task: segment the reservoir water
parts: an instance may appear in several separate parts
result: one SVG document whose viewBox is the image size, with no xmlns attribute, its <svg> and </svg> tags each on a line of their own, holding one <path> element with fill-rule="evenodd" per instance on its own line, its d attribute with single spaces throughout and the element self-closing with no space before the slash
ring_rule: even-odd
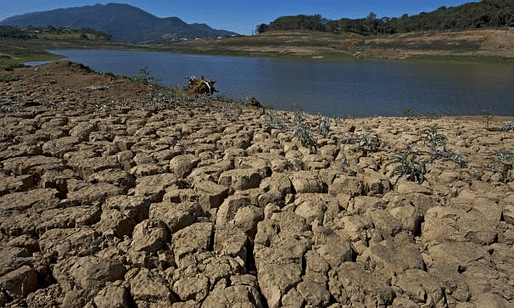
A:
<svg viewBox="0 0 514 308">
<path fill-rule="evenodd" d="M 304 111 L 326 115 L 343 116 L 403 115 L 406 109 L 425 114 L 435 113 L 453 115 L 480 115 L 487 109 L 491 109 L 493 115 L 514 115 L 514 68 L 424 63 L 381 61 L 355 61 L 351 62 L 291 60 L 263 58 L 196 55 L 182 55 L 163 52 L 138 52 L 95 50 L 52 50 L 51 52 L 65 56 L 71 61 L 82 63 L 97 71 L 113 73 L 117 75 L 135 76 L 141 68 L 145 68 L 165 85 L 184 85 L 188 76 L 203 76 L 217 80 L 216 87 L 222 95 L 236 99 L 243 99 L 248 96 L 255 96 L 263 105 L 269 105 L 277 109 L 287 109 L 300 108 Z"/>
</svg>

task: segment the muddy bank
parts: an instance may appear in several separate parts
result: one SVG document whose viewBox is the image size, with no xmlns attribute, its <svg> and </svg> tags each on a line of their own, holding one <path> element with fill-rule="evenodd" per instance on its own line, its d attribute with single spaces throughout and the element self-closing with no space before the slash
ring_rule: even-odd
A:
<svg viewBox="0 0 514 308">
<path fill-rule="evenodd" d="M 0 305 L 7 307 L 436 307 L 511 307 L 514 303 L 514 175 L 510 159 L 493 154 L 514 152 L 514 131 L 490 129 L 506 126 L 506 119 L 492 118 L 488 130 L 480 118 L 442 118 L 438 119 L 396 118 L 331 119 L 329 130 L 321 117 L 248 107 L 221 102 L 183 105 L 162 109 L 143 94 L 152 90 L 123 78 L 98 74 L 76 64 L 61 63 L 0 73 L 17 77 L 1 84 L 0 193 Z M 419 153 L 416 162 L 424 162 L 423 181 L 409 181 L 390 157 L 408 150 Z M 445 143 L 431 143 L 428 130 L 437 124 L 436 139 Z M 298 125 L 313 133 L 298 135 Z"/>
</svg>

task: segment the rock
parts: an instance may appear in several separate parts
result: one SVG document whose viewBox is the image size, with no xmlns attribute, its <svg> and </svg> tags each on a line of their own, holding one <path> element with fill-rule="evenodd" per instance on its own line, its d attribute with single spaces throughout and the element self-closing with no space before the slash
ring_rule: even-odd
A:
<svg viewBox="0 0 514 308">
<path fill-rule="evenodd" d="M 385 277 L 389 277 L 398 275 L 410 269 L 418 269 L 422 270 L 425 269 L 425 265 L 420 253 L 415 246 L 403 243 L 397 246 L 396 244 L 389 241 L 385 241 L 378 244 L 373 245 L 360 256 L 357 260 L 366 260 L 369 267 L 378 271 L 383 272 Z M 402 256 L 399 258 L 395 256 Z"/>
<path fill-rule="evenodd" d="M 514 225 L 514 205 L 507 205 L 503 207 L 502 216 L 504 221 L 509 224 Z"/>
<path fill-rule="evenodd" d="M 187 154 L 185 155 L 180 155 L 173 158 L 170 162 L 170 168 L 176 176 L 180 178 L 184 178 L 190 174 L 194 167 L 195 168 L 196 168 L 200 160 L 199 158 L 193 155 Z"/>
<path fill-rule="evenodd" d="M 348 302 L 353 306 L 362 307 L 371 307 L 386 306 L 392 304 L 394 297 L 394 292 L 387 284 L 384 278 L 379 275 L 375 275 L 362 269 L 358 263 L 350 262 L 346 262 L 329 272 L 329 290 L 331 294 L 339 303 Z"/>
<path fill-rule="evenodd" d="M 150 204 L 149 201 L 142 197 L 128 196 L 122 195 L 124 196 L 117 196 L 109 198 L 102 206 L 101 220 L 96 226 L 96 228 L 106 234 L 113 234 L 121 238 L 126 235 L 131 235 L 135 226 L 142 221 L 149 217 L 149 208 Z"/>
<path fill-rule="evenodd" d="M 218 208 L 228 196 L 228 188 L 222 185 L 220 185 L 210 181 L 201 181 L 194 184 L 194 188 L 196 192 L 200 198 L 200 203 L 205 212 L 210 209 L 214 208 Z"/>
<path fill-rule="evenodd" d="M 130 308 L 130 298 L 129 291 L 125 287 L 121 286 L 116 286 L 107 286 L 99 292 L 94 298 L 94 302 L 97 308 Z"/>
<path fill-rule="evenodd" d="M 200 217 L 204 212 L 200 205 L 196 202 L 189 202 L 175 203 L 162 202 L 158 203 L 151 203 L 149 211 L 149 218 L 163 221 L 169 229 L 171 233 L 174 233 L 193 224 L 199 216 Z"/>
<path fill-rule="evenodd" d="M 116 161 L 108 159 L 104 157 L 91 157 L 93 158 L 79 159 L 72 159 L 69 163 L 76 172 L 83 178 L 87 178 L 94 174 L 104 170 L 111 169 L 121 169 L 121 167 Z"/>
<path fill-rule="evenodd" d="M 268 307 L 280 307 L 281 299 L 289 289 L 301 281 L 302 270 L 301 259 L 296 256 L 291 252 L 285 249 L 262 247 L 254 251 L 258 275 L 257 274 L 260 289 L 266 300 Z"/>
<path fill-rule="evenodd" d="M 248 237 L 242 229 L 228 225 L 216 226 L 214 241 L 214 251 L 221 255 L 228 255 L 234 257 L 240 257 L 246 264 L 248 253 L 248 246 L 249 242 Z"/>
<path fill-rule="evenodd" d="M 70 228 L 62 229 L 51 229 L 43 233 L 39 239 L 39 247 L 43 253 L 56 256 L 58 260 L 74 256 L 85 256 L 92 255 L 101 250 L 101 245 L 104 239 L 98 232 L 88 228 Z"/>
<path fill-rule="evenodd" d="M 325 242 L 317 249 L 317 253 L 333 268 L 337 267 L 341 264 L 347 261 L 352 261 L 355 257 L 355 253 L 350 243 L 346 241 L 342 238 L 335 234 L 327 236 L 321 241 Z"/>
<path fill-rule="evenodd" d="M 245 275 L 241 276 L 231 276 L 230 278 L 232 285 L 228 287 L 210 292 L 203 302 L 200 308 L 229 308 L 234 307 L 263 308 L 264 306 L 262 302 L 257 282 L 255 277 L 250 275 Z"/>
<path fill-rule="evenodd" d="M 496 229 L 499 221 L 494 221 L 488 220 L 480 211 L 471 212 L 439 206 L 428 209 L 425 217 L 425 221 L 422 228 L 422 236 L 424 240 L 442 243 L 449 240 L 464 241 L 471 241 L 478 244 L 491 244 L 496 241 L 498 234 Z"/>
<path fill-rule="evenodd" d="M 36 224 L 35 231 L 38 234 L 42 234 L 48 230 L 56 228 L 70 228 L 93 225 L 100 220 L 101 210 L 99 206 L 81 206 L 77 207 L 72 207 L 61 209 L 53 209 L 45 211 L 33 222 Z"/>
<path fill-rule="evenodd" d="M 333 195 L 343 193 L 348 194 L 351 196 L 355 196 L 363 194 L 365 186 L 362 177 L 352 176 L 341 175 L 336 177 L 332 183 L 328 188 L 328 193 Z"/>
<path fill-rule="evenodd" d="M 294 190 L 297 194 L 302 193 L 323 193 L 326 189 L 326 184 L 321 181 L 318 176 L 313 173 L 306 171 L 300 171 L 294 173 L 290 178 L 290 180 Z"/>
<path fill-rule="evenodd" d="M 404 294 L 413 302 L 422 305 L 445 306 L 445 290 L 436 277 L 420 269 L 409 269 L 400 273 L 397 278 L 393 278 L 393 285 L 399 287 Z"/>
<path fill-rule="evenodd" d="M 46 171 L 51 170 L 61 171 L 65 168 L 63 162 L 60 158 L 41 156 L 34 156 L 32 157 L 19 157 L 8 159 L 3 161 L 3 172 L 9 175 L 25 175 L 29 174 L 38 177 L 42 176 Z"/>
<path fill-rule="evenodd" d="M 124 189 L 126 191 L 136 186 L 136 181 L 135 177 L 131 175 L 131 174 L 124 170 L 114 169 L 108 169 L 92 174 L 87 180 L 92 183 L 106 183 L 111 184 Z"/>
<path fill-rule="evenodd" d="M 4 195 L 8 194 L 12 192 L 17 192 L 26 191 L 30 189 L 33 185 L 34 179 L 32 175 L 25 175 L 21 176 L 14 176 L 10 177 L 0 178 L 0 197 Z"/>
<path fill-rule="evenodd" d="M 181 301 L 194 300 L 196 302 L 200 302 L 207 296 L 209 289 L 209 282 L 208 278 L 201 274 L 198 274 L 193 277 L 185 277 L 175 282 L 172 289 L 178 296 Z"/>
<path fill-rule="evenodd" d="M 63 200 L 63 204 L 67 206 L 86 205 L 91 205 L 93 204 L 100 205 L 106 200 L 111 197 L 121 195 L 125 193 L 124 189 L 111 184 L 105 183 L 99 183 L 97 184 L 89 185 L 83 188 L 73 191 L 69 192 L 66 200 Z"/>
<path fill-rule="evenodd" d="M 234 219 L 239 209 L 246 207 L 251 205 L 251 197 L 247 194 L 237 192 L 233 195 L 225 199 L 217 212 L 216 225 L 222 225 L 227 223 Z"/>
<path fill-rule="evenodd" d="M 57 263 L 53 269 L 53 275 L 58 282 L 63 286 L 65 290 L 81 289 L 96 293 L 108 282 L 113 282 L 117 280 L 123 279 L 126 272 L 124 265 L 118 261 L 103 259 L 93 256 L 87 256 L 83 257 L 72 257 L 64 260 Z"/>
<path fill-rule="evenodd" d="M 35 270 L 29 266 L 26 265 L 0 277 L 0 286 L 10 297 L 15 298 L 24 298 L 30 293 L 34 291 L 38 288 L 38 279 L 37 274 Z"/>
<path fill-rule="evenodd" d="M 490 293 L 484 293 L 478 296 L 478 298 L 474 301 L 475 307 L 492 308 L 507 308 L 512 306 L 512 303 L 508 301 L 500 296 L 496 294 Z"/>
<path fill-rule="evenodd" d="M 298 284 L 296 288 L 301 296 L 304 298 L 307 305 L 311 305 L 314 307 L 327 307 L 331 299 L 331 295 L 327 289 L 325 284 L 318 283 L 314 281 L 307 280 L 307 281 L 304 280 Z"/>
<path fill-rule="evenodd" d="M 145 268 L 135 269 L 128 272 L 125 279 L 130 282 L 130 293 L 137 307 L 168 307 L 177 301 L 168 287 L 168 284 L 164 277 Z"/>
<path fill-rule="evenodd" d="M 23 211 L 30 210 L 35 212 L 39 212 L 56 207 L 58 202 L 60 201 L 58 197 L 59 192 L 55 189 L 35 189 L 30 191 L 30 193 L 20 192 L 11 193 L 0 197 L 0 209 L 3 211 Z"/>
<path fill-rule="evenodd" d="M 44 143 L 42 149 L 44 154 L 48 156 L 59 157 L 57 158 L 62 158 L 65 153 L 75 151 L 77 145 L 80 141 L 80 139 L 74 136 L 64 137 L 57 139 L 51 140 Z"/>
<path fill-rule="evenodd" d="M 188 254 L 200 253 L 203 252 L 208 251 L 211 244 L 211 239 L 213 232 L 213 223 L 195 223 L 172 234 L 172 245 L 176 263 L 180 265 L 180 260 L 184 258 Z"/>
<path fill-rule="evenodd" d="M 219 178 L 219 184 L 227 187 L 231 187 L 236 190 L 245 190 L 259 187 L 260 182 L 262 178 L 257 170 L 249 169 L 232 169 L 234 170 L 229 170 L 222 173 Z"/>
<path fill-rule="evenodd" d="M 136 180 L 136 186 L 134 190 L 134 195 L 148 198 L 152 202 L 161 202 L 164 195 L 168 187 L 173 187 L 180 188 L 184 186 L 184 183 L 174 174 L 169 173 L 161 174 L 143 177 Z"/>
<path fill-rule="evenodd" d="M 159 220 L 151 219 L 147 219 L 136 225 L 133 232 L 132 237 L 131 250 L 134 251 L 139 252 L 143 251 L 149 253 L 154 253 L 161 249 L 164 244 L 168 242 L 168 232 L 165 223 Z"/>
</svg>

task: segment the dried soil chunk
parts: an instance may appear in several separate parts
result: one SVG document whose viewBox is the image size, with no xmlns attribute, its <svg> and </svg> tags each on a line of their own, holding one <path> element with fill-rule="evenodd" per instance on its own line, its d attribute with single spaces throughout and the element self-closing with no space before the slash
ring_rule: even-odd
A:
<svg viewBox="0 0 514 308">
<path fill-rule="evenodd" d="M 150 219 L 158 219 L 164 222 L 168 227 L 172 234 L 177 231 L 189 226 L 195 222 L 196 218 L 203 214 L 203 210 L 198 203 L 194 202 L 171 203 L 167 202 L 162 202 L 158 203 L 153 203 L 150 205 L 149 214 Z"/>
<path fill-rule="evenodd" d="M 0 197 L 0 210 L 5 211 L 23 211 L 31 209 L 33 211 L 37 212 L 56 207 L 60 200 L 56 197 L 58 196 L 58 191 L 54 189 L 36 189 L 29 192 L 20 192 L 8 194 Z"/>
<path fill-rule="evenodd" d="M 164 195 L 166 191 L 166 188 L 174 186 L 181 189 L 184 185 L 181 179 L 179 179 L 175 174 L 167 173 L 163 174 L 155 175 L 143 177 L 136 180 L 136 186 L 134 190 L 135 195 L 149 198 L 151 202 L 161 202 Z"/>
<path fill-rule="evenodd" d="M 79 137 L 72 136 L 68 137 L 64 137 L 57 139 L 50 140 L 43 144 L 42 151 L 43 149 L 43 154 L 60 158 L 62 158 L 65 153 L 74 151 L 78 150 L 77 146 L 80 141 Z"/>
<path fill-rule="evenodd" d="M 219 178 L 219 184 L 227 187 L 231 187 L 236 190 L 245 190 L 259 187 L 260 182 L 262 178 L 257 170 L 249 169 L 232 169 L 234 170 L 229 170 L 222 173 Z"/>
<path fill-rule="evenodd" d="M 178 231 L 172 235 L 172 242 L 173 250 L 177 264 L 179 264 L 180 259 L 184 258 L 185 255 L 199 253 L 203 252 L 208 251 L 211 245 L 212 238 L 213 232 L 213 224 L 209 222 L 205 223 L 195 223 L 190 226 Z"/>
<path fill-rule="evenodd" d="M 13 192 L 28 191 L 33 185 L 33 175 L 24 175 L 22 176 L 16 176 L 10 177 L 0 178 L 0 197 L 6 194 Z"/>
<path fill-rule="evenodd" d="M 0 277 L 0 286 L 10 297 L 15 298 L 24 298 L 30 293 L 34 291 L 38 288 L 38 279 L 37 274 L 35 270 L 29 266 L 26 265 Z"/>
<path fill-rule="evenodd" d="M 130 293 L 138 308 L 139 307 L 169 307 L 177 301 L 168 287 L 168 283 L 165 278 L 145 268 L 134 269 L 127 273 L 126 278 L 130 284 Z"/>
<path fill-rule="evenodd" d="M 63 161 L 59 158 L 43 156 L 36 156 L 32 157 L 22 157 L 14 158 L 3 161 L 3 170 L 6 174 L 19 175 L 23 175 L 30 174 L 39 177 L 49 170 L 63 171 L 64 167 Z"/>
<path fill-rule="evenodd" d="M 117 196 L 109 198 L 102 206 L 101 221 L 96 226 L 97 229 L 107 234 L 112 233 L 119 237 L 123 237 L 125 235 L 131 235 L 135 226 L 140 222 L 148 218 L 150 202 L 143 197 L 128 196 L 124 195 L 122 196 Z"/>
<path fill-rule="evenodd" d="M 190 154 L 185 155 L 180 155 L 173 158 L 170 162 L 170 168 L 176 176 L 180 178 L 184 178 L 189 175 L 194 168 L 196 168 L 201 159 L 195 156 Z"/>
</svg>

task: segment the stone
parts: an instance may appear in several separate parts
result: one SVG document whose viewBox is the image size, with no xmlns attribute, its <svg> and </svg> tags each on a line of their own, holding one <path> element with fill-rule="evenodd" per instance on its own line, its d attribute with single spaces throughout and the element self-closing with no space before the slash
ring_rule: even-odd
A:
<svg viewBox="0 0 514 308">
<path fill-rule="evenodd" d="M 165 223 L 159 220 L 151 219 L 147 219 L 136 225 L 133 232 L 132 237 L 131 250 L 136 251 L 143 251 L 149 253 L 154 253 L 161 249 L 168 240 L 168 232 Z"/>
<path fill-rule="evenodd" d="M 161 174 L 143 177 L 136 180 L 136 186 L 134 190 L 134 196 L 141 196 L 147 198 L 152 202 L 161 202 L 164 195 L 168 187 L 173 187 L 180 188 L 184 186 L 184 184 L 181 179 L 178 178 L 177 175 L 168 173 Z"/>
<path fill-rule="evenodd" d="M 83 188 L 68 193 L 67 198 L 63 202 L 66 206 L 89 205 L 94 205 L 92 204 L 100 205 L 106 200 L 111 197 L 125 194 L 124 189 L 114 185 L 106 183 L 96 183 L 98 184 L 89 185 Z"/>
<path fill-rule="evenodd" d="M 211 244 L 211 239 L 213 232 L 213 223 L 205 222 L 207 223 L 195 223 L 187 227 L 176 232 L 172 236 L 172 246 L 176 261 L 179 265 L 180 260 L 189 254 L 193 254 L 208 251 Z"/>
<path fill-rule="evenodd" d="M 0 286 L 10 297 L 15 298 L 25 298 L 28 294 L 34 292 L 38 287 L 38 279 L 37 274 L 35 270 L 29 266 L 25 265 L 11 272 L 0 277 Z"/>
<path fill-rule="evenodd" d="M 503 220 L 507 223 L 514 225 L 514 205 L 505 205 L 503 208 L 502 214 Z"/>
<path fill-rule="evenodd" d="M 29 190 L 33 186 L 34 178 L 32 175 L 24 175 L 20 176 L 16 176 L 0 178 L 0 197 L 4 195 L 8 194 L 12 192 L 20 192 Z"/>
<path fill-rule="evenodd" d="M 223 172 L 220 176 L 218 183 L 224 186 L 233 188 L 235 190 L 245 190 L 259 187 L 260 182 L 262 178 L 257 170 L 249 169 L 234 169 Z"/>
<path fill-rule="evenodd" d="M 44 154 L 48 156 L 59 157 L 57 158 L 62 158 L 65 153 L 69 152 L 76 151 L 77 144 L 81 141 L 77 136 L 70 136 L 68 137 L 64 137 L 56 139 L 50 140 L 44 143 L 42 149 Z"/>
<path fill-rule="evenodd" d="M 171 291 L 168 287 L 168 283 L 164 277 L 146 268 L 139 269 L 134 269 L 128 272 L 125 279 L 130 283 L 130 295 L 138 307 L 168 307 L 177 301 Z"/>
<path fill-rule="evenodd" d="M 51 229 L 43 233 L 40 237 L 38 242 L 39 244 L 39 248 L 46 254 L 56 256 L 58 260 L 74 256 L 83 256 L 92 255 L 101 250 L 101 245 L 104 239 L 99 233 L 92 229 L 82 227 L 82 228 Z"/>
<path fill-rule="evenodd" d="M 197 218 L 201 216 L 204 212 L 199 203 L 195 202 L 170 203 L 166 202 L 161 202 L 159 203 L 151 203 L 149 211 L 149 218 L 163 221 L 169 229 L 171 233 L 174 233 L 189 226 L 195 222 Z"/>
<path fill-rule="evenodd" d="M 121 262 L 113 260 L 102 259 L 95 256 L 86 256 L 84 257 L 72 257 L 61 261 L 56 264 L 53 269 L 53 275 L 58 282 L 67 290 L 71 290 L 75 288 L 79 288 L 85 290 L 97 290 L 97 292 L 106 285 L 107 282 L 113 282 L 122 279 L 127 271 Z"/>
<path fill-rule="evenodd" d="M 228 225 L 216 226 L 214 238 L 214 251 L 221 255 L 228 255 L 234 257 L 239 257 L 245 262 L 247 261 L 248 253 L 249 242 L 248 237 L 242 229 Z"/>
<path fill-rule="evenodd" d="M 124 195 L 120 196 L 115 196 L 108 199 L 102 206 L 102 212 L 100 221 L 96 226 L 96 228 L 105 234 L 113 234 L 121 238 L 126 235 L 131 235 L 135 226 L 142 221 L 149 217 L 149 212 L 150 202 L 143 197 L 129 196 Z"/>
<path fill-rule="evenodd" d="M 214 208 L 218 208 L 228 196 L 229 189 L 225 186 L 209 181 L 202 181 L 194 183 L 194 188 L 196 192 L 200 198 L 200 203 L 205 211 Z"/>
<path fill-rule="evenodd" d="M 107 286 L 99 292 L 94 298 L 94 302 L 97 308 L 130 308 L 130 294 L 126 287 L 121 286 L 117 286 L 111 285 L 112 286 Z"/>
<path fill-rule="evenodd" d="M 294 173 L 290 176 L 290 180 L 294 190 L 297 194 L 304 193 L 323 193 L 326 189 L 326 184 L 322 182 L 320 178 L 314 173 L 306 171 L 299 171 Z"/>
<path fill-rule="evenodd" d="M 209 290 L 209 282 L 208 278 L 201 274 L 198 274 L 193 277 L 185 277 L 176 281 L 173 285 L 172 289 L 178 296 L 181 301 L 194 300 L 197 302 L 201 302 L 207 295 Z"/>
<path fill-rule="evenodd" d="M 184 178 L 189 175 L 194 168 L 196 168 L 200 160 L 199 158 L 195 156 L 190 154 L 185 154 L 187 155 L 183 155 L 175 156 L 170 162 L 170 168 L 175 175 L 180 178 Z"/>
<path fill-rule="evenodd" d="M 29 210 L 36 212 L 40 212 L 46 209 L 50 209 L 56 207 L 59 202 L 60 201 L 58 197 L 59 193 L 56 189 L 35 189 L 30 191 L 30 193 L 20 192 L 15 192 L 1 196 L 0 199 L 0 209 L 3 211 L 24 211 Z"/>
</svg>

